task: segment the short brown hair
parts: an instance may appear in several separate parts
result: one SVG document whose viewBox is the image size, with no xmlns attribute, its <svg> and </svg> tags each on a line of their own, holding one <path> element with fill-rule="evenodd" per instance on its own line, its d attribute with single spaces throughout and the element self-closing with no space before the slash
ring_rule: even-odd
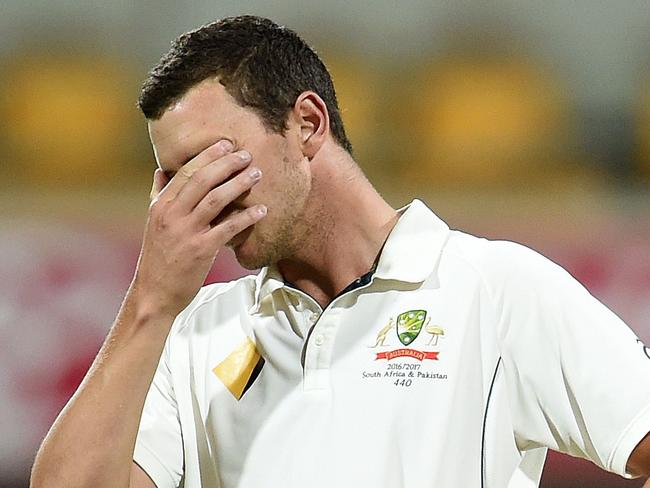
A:
<svg viewBox="0 0 650 488">
<path fill-rule="evenodd" d="M 142 87 L 138 105 L 147 119 L 157 119 L 192 87 L 207 79 L 216 77 L 241 106 L 252 108 L 270 130 L 282 134 L 286 129 L 287 117 L 297 98 L 304 91 L 311 90 L 318 94 L 326 104 L 330 120 L 330 129 L 336 141 L 348 152 L 352 154 L 352 147 L 345 132 L 330 74 L 322 61 L 313 49 L 293 31 L 268 19 L 254 16 L 240 16 L 221 19 L 181 35 L 173 43 L 169 51 L 150 72 Z"/>
</svg>

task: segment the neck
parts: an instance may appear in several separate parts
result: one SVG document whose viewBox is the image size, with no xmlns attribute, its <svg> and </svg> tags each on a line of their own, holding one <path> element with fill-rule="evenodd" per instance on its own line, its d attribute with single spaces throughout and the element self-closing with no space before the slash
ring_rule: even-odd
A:
<svg viewBox="0 0 650 488">
<path fill-rule="evenodd" d="M 311 296 L 324 308 L 339 293 L 353 281 L 371 269 L 385 241 L 398 219 L 398 214 L 375 190 L 351 160 L 328 164 L 324 163 L 314 164 L 312 196 L 305 219 L 309 223 L 299 248 L 289 258 L 280 260 L 277 265 L 284 279 Z"/>
</svg>

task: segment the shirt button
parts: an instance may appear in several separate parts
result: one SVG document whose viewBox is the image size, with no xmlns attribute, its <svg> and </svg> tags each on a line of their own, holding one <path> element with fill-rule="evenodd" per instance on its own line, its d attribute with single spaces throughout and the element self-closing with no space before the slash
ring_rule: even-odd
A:
<svg viewBox="0 0 650 488">
<path fill-rule="evenodd" d="M 314 341 L 317 346 L 321 346 L 324 342 L 324 336 L 320 334 L 319 334 L 315 337 L 315 341 Z"/>
</svg>

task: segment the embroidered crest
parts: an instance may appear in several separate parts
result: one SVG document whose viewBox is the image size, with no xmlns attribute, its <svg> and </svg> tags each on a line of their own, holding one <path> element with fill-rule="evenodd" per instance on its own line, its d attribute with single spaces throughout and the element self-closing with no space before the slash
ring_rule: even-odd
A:
<svg viewBox="0 0 650 488">
<path fill-rule="evenodd" d="M 403 345 L 407 346 L 413 342 L 418 336 L 424 325 L 427 314 L 426 310 L 411 310 L 401 313 L 397 318 L 397 334 L 400 341 Z"/>
</svg>

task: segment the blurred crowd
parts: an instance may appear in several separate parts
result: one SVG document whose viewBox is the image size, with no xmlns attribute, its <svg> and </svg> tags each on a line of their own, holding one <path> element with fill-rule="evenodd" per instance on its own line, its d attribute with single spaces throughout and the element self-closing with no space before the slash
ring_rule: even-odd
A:
<svg viewBox="0 0 650 488">
<path fill-rule="evenodd" d="M 590 0 L 571 1 L 572 15 L 551 1 L 543 16 L 531 4 L 520 12 L 521 19 L 539 19 L 544 28 L 529 34 L 524 27 L 496 29 L 494 21 L 481 24 L 483 15 L 517 10 L 505 0 L 476 13 L 477 2 L 428 3 L 412 1 L 413 11 L 381 1 L 364 10 L 354 2 L 314 2 L 309 14 L 278 6 L 277 11 L 258 0 L 253 11 L 278 19 L 302 19 L 288 25 L 312 42 L 332 72 L 343 117 L 358 162 L 390 203 L 398 206 L 420 196 L 452 226 L 490 237 L 516 239 L 541 251 L 564 266 L 649 342 L 650 270 L 650 67 L 645 30 L 622 32 L 622 25 L 650 25 L 650 10 L 624 3 L 594 9 Z M 205 22 L 226 12 L 207 15 L 180 2 L 103 2 L 86 9 L 84 2 L 8 0 L 9 15 L 0 17 L 0 32 L 13 18 L 25 23 L 11 29 L 15 39 L 25 30 L 29 41 L 0 45 L 0 234 L 0 477 L 0 487 L 24 487 L 34 451 L 51 422 L 83 376 L 115 314 L 136 262 L 154 163 L 145 122 L 135 104 L 147 70 L 175 36 L 194 25 L 192 14 Z M 599 487 L 632 486 L 570 463 L 553 456 L 542 487 L 594 486 Z M 474 19 L 465 27 L 442 32 L 443 44 L 427 39 L 436 11 Z M 220 255 L 210 280 L 227 280 L 243 274 L 230 255 Z M 73 12 L 93 22 L 69 35 L 61 26 L 74 25 L 61 12 Z M 213 13 L 216 7 L 209 1 L 192 2 Z M 560 62 L 568 40 L 575 43 L 571 54 Z M 616 17 L 616 29 L 602 34 L 611 17 Z M 55 35 L 46 29 L 57 10 Z M 637 46 L 636 51 L 616 52 L 618 46 Z M 591 40 L 611 37 L 613 43 L 593 44 Z M 648 10 L 648 23 L 634 16 Z M 557 39 L 543 38 L 539 32 L 553 32 Z M 589 81 L 589 73 L 611 74 Z M 579 64 L 591 59 L 598 69 Z M 574 15 L 581 4 L 585 15 Z M 369 38 L 374 47 L 360 41 Z"/>
<path fill-rule="evenodd" d="M 344 119 L 358 159 L 371 176 L 397 190 L 488 189 L 555 192 L 575 189 L 650 188 L 650 75 L 639 83 L 636 104 L 628 114 L 594 114 L 582 109 L 561 76 L 530 56 L 518 56 L 490 45 L 452 50 L 443 56 L 429 57 L 424 53 L 401 64 L 373 62 L 356 53 L 324 49 L 323 56 L 333 74 Z M 18 52 L 0 62 L 0 118 L 0 157 L 14 184 L 37 188 L 58 187 L 137 187 L 150 177 L 153 165 L 146 135 L 146 126 L 135 106 L 139 83 L 146 72 L 122 60 L 98 53 L 76 49 L 70 51 L 47 50 Z"/>
</svg>

